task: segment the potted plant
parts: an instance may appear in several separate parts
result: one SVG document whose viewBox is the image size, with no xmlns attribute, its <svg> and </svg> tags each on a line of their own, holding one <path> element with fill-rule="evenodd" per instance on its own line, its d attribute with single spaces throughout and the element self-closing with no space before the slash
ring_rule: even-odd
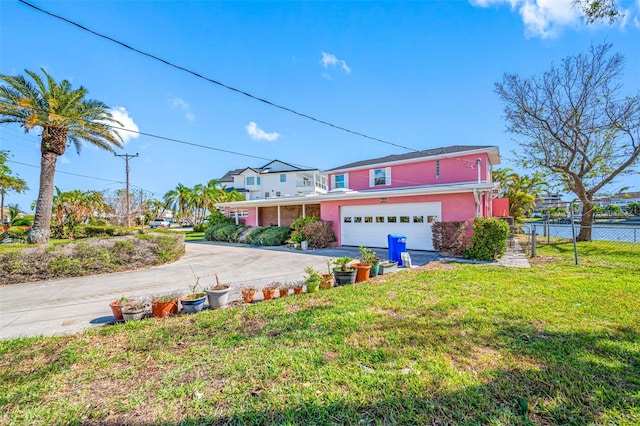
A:
<svg viewBox="0 0 640 426">
<path fill-rule="evenodd" d="M 329 289 L 333 286 L 335 281 L 334 277 L 332 273 L 331 266 L 333 264 L 334 260 L 333 258 L 330 258 L 325 261 L 327 268 L 327 274 L 322 274 L 323 281 L 319 284 L 322 289 Z"/>
<path fill-rule="evenodd" d="M 178 292 L 173 292 L 162 295 L 154 296 L 152 299 L 152 316 L 162 318 L 170 314 L 177 314 L 178 310 L 178 300 L 179 296 Z"/>
<path fill-rule="evenodd" d="M 193 285 L 189 285 L 190 293 L 182 297 L 180 300 L 184 313 L 195 313 L 199 312 L 203 309 L 206 298 L 206 292 L 198 291 L 199 285 L 199 277 L 197 277 L 195 282 Z"/>
<path fill-rule="evenodd" d="M 374 277 L 378 275 L 379 273 L 380 264 L 381 260 L 379 257 L 376 257 L 372 265 L 370 272 L 370 277 Z"/>
<path fill-rule="evenodd" d="M 229 285 L 220 283 L 219 278 L 217 274 L 215 274 L 216 284 L 208 289 L 205 289 L 206 294 L 208 302 L 210 309 L 220 308 L 227 305 L 230 289 Z"/>
<path fill-rule="evenodd" d="M 303 293 L 303 290 L 305 282 L 302 280 L 301 280 L 291 283 L 293 287 L 295 296 L 296 295 L 299 295 Z"/>
<path fill-rule="evenodd" d="M 359 248 L 360 256 L 360 262 L 352 265 L 357 269 L 356 282 L 360 282 L 367 281 L 369 278 L 372 265 L 376 257 L 376 253 L 372 250 L 361 245 Z"/>
<path fill-rule="evenodd" d="M 118 321 L 122 321 L 123 319 L 122 310 L 122 306 L 128 302 L 129 300 L 127 297 L 123 296 L 119 299 L 115 300 L 113 300 L 109 305 L 112 311 L 113 315 L 117 322 Z"/>
<path fill-rule="evenodd" d="M 379 275 L 382 275 L 392 273 L 397 271 L 397 268 L 398 262 L 396 261 L 387 260 L 380 263 L 379 268 Z"/>
<path fill-rule="evenodd" d="M 252 303 L 253 300 L 255 295 L 255 288 L 251 286 L 243 287 L 241 291 L 243 299 L 245 303 Z"/>
<path fill-rule="evenodd" d="M 122 306 L 122 312 L 123 318 L 125 322 L 139 320 L 144 317 L 147 306 L 144 301 L 140 300 L 130 300 Z"/>
<path fill-rule="evenodd" d="M 354 259 L 348 256 L 345 256 L 340 258 L 335 259 L 333 263 L 338 268 L 334 268 L 333 272 L 336 284 L 340 285 L 354 283 L 356 276 L 356 269 L 351 267 L 350 264 Z"/>
<path fill-rule="evenodd" d="M 308 293 L 313 293 L 318 291 L 321 282 L 323 281 L 322 276 L 319 272 L 315 271 L 312 267 L 308 266 L 309 267 L 305 267 L 305 281 Z"/>
<path fill-rule="evenodd" d="M 265 301 L 270 300 L 271 300 L 275 297 L 275 293 L 278 288 L 279 283 L 273 282 L 268 285 L 262 288 L 263 297 Z"/>
<path fill-rule="evenodd" d="M 282 283 L 278 283 L 278 287 L 279 295 L 280 298 L 284 297 L 288 297 L 289 291 L 292 287 L 292 283 L 288 282 L 284 282 Z"/>
</svg>

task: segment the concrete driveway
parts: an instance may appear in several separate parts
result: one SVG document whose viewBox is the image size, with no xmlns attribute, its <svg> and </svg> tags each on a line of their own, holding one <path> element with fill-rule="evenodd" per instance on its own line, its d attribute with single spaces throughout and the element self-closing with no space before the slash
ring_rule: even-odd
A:
<svg viewBox="0 0 640 426">
<path fill-rule="evenodd" d="M 259 288 L 273 281 L 290 281 L 302 279 L 305 266 L 312 266 L 324 274 L 326 270 L 325 260 L 331 257 L 358 256 L 358 249 L 353 247 L 342 247 L 330 249 L 299 251 L 280 248 L 259 248 L 209 243 L 199 243 L 187 242 L 186 254 L 178 261 L 153 268 L 124 272 L 21 284 L 0 287 L 0 339 L 24 336 L 55 335 L 76 332 L 87 328 L 100 326 L 114 321 L 108 303 L 123 296 L 148 296 L 175 290 L 188 292 L 188 287 L 199 275 L 201 286 L 208 287 L 215 282 L 215 273 L 224 282 L 231 286 L 230 300 L 239 300 L 241 288 L 250 285 Z M 413 265 L 421 265 L 437 257 L 436 253 L 410 251 Z M 379 256 L 386 259 L 386 249 L 376 249 Z M 255 299 L 261 298 L 262 294 L 258 291 Z"/>
</svg>

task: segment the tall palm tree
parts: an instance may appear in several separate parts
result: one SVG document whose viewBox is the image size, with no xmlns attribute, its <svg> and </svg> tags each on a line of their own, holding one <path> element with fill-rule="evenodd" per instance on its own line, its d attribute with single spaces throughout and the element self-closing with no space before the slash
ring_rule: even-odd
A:
<svg viewBox="0 0 640 426">
<path fill-rule="evenodd" d="M 175 189 L 169 191 L 163 196 L 166 203 L 173 212 L 175 212 L 178 219 L 185 217 L 191 219 L 189 216 L 189 209 L 192 196 L 192 190 L 189 188 L 179 183 Z"/>
<path fill-rule="evenodd" d="M 0 87 L 0 123 L 18 123 L 27 131 L 37 127 L 41 128 L 41 160 L 40 183 L 34 223 L 28 237 L 29 243 L 43 243 L 49 241 L 54 187 L 54 177 L 57 158 L 64 154 L 68 143 L 72 143 L 79 154 L 83 141 L 112 153 L 115 147 L 122 147 L 122 140 L 119 134 L 111 128 L 110 124 L 122 125 L 112 117 L 107 105 L 99 101 L 86 99 L 87 90 L 83 87 L 74 90 L 69 81 L 56 82 L 43 68 L 44 80 L 33 71 L 25 70 L 31 81 L 20 75 L 14 76 L 0 75 L 0 79 L 5 82 Z"/>
</svg>

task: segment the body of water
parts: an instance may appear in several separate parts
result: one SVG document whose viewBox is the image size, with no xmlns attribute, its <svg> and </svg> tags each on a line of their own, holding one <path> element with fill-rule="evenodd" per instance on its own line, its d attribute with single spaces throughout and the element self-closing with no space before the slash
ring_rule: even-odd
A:
<svg viewBox="0 0 640 426">
<path fill-rule="evenodd" d="M 592 228 L 592 240 L 614 241 L 625 242 L 640 243 L 640 226 L 615 225 L 605 226 L 594 225 Z M 547 229 L 550 237 L 572 239 L 572 229 L 570 224 L 563 225 L 557 224 L 551 224 L 545 227 L 544 223 L 530 223 L 529 226 L 535 226 L 536 233 L 540 237 L 546 236 L 545 232 L 545 228 Z M 575 224 L 576 237 L 579 234 L 580 228 L 579 224 Z"/>
</svg>

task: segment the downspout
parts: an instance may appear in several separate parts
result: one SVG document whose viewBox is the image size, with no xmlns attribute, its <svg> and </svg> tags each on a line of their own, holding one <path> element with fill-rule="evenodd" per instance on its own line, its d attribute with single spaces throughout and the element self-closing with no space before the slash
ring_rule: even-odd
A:
<svg viewBox="0 0 640 426">
<path fill-rule="evenodd" d="M 477 174 L 477 183 L 481 183 L 481 158 L 477 158 L 476 160 Z"/>
<path fill-rule="evenodd" d="M 481 216 L 480 211 L 480 202 L 478 193 L 477 188 L 474 188 L 473 190 L 474 200 L 475 198 L 476 212 L 476 217 L 480 217 Z"/>
</svg>

